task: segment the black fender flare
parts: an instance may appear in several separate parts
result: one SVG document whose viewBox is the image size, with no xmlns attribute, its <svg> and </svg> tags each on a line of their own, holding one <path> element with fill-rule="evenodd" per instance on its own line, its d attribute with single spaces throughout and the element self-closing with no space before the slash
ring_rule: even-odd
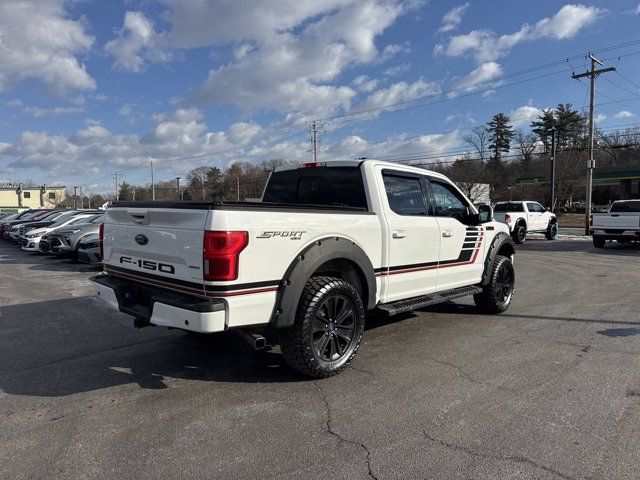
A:
<svg viewBox="0 0 640 480">
<path fill-rule="evenodd" d="M 333 260 L 347 260 L 355 266 L 359 274 L 361 286 L 366 296 L 366 309 L 374 309 L 376 302 L 376 278 L 374 268 L 369 258 L 361 247 L 354 242 L 342 237 L 333 236 L 317 240 L 305 247 L 296 257 L 287 269 L 277 293 L 276 301 L 271 319 L 271 325 L 277 328 L 292 326 L 299 301 L 307 281 L 321 266 Z"/>
<path fill-rule="evenodd" d="M 484 287 L 489 283 L 496 256 L 503 246 L 508 245 L 512 254 L 515 254 L 515 248 L 514 243 L 510 235 L 505 232 L 498 232 L 495 236 L 487 250 L 484 264 L 485 264 L 480 285 Z"/>
</svg>

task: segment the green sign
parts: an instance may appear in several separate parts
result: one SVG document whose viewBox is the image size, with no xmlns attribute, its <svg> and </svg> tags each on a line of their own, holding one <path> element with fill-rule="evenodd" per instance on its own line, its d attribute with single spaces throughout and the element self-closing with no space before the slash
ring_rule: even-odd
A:
<svg viewBox="0 0 640 480">
<path fill-rule="evenodd" d="M 547 181 L 545 178 L 537 177 L 534 177 L 530 178 L 520 178 L 516 179 L 516 184 L 521 185 L 531 185 L 547 183 Z"/>
</svg>

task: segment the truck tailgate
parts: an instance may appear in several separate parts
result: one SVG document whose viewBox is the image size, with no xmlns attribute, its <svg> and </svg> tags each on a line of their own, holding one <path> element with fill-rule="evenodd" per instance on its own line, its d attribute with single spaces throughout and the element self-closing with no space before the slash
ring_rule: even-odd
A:
<svg viewBox="0 0 640 480">
<path fill-rule="evenodd" d="M 636 213 L 619 213 L 615 214 L 593 214 L 593 229 L 609 229 L 630 230 L 634 230 L 640 228 L 640 214 Z"/>
<path fill-rule="evenodd" d="M 114 207 L 107 210 L 104 225 L 104 259 L 105 269 L 111 273 L 120 272 L 134 274 L 139 271 L 143 278 L 161 280 L 166 276 L 169 286 L 181 283 L 185 286 L 195 287 L 197 293 L 203 282 L 203 238 L 209 210 L 205 209 L 191 209 Z"/>
</svg>

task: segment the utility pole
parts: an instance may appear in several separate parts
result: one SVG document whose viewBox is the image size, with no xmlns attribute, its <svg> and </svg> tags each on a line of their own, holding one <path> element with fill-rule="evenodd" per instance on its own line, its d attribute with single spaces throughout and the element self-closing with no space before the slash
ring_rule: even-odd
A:
<svg viewBox="0 0 640 480">
<path fill-rule="evenodd" d="M 151 180 L 152 200 L 155 201 L 155 192 L 154 175 L 153 160 L 150 160 L 151 178 Z"/>
<path fill-rule="evenodd" d="M 317 163 L 317 138 L 318 130 L 316 121 L 314 120 L 312 123 L 311 127 L 312 137 L 312 159 L 313 163 Z"/>
<path fill-rule="evenodd" d="M 237 202 L 240 202 L 240 179 L 241 178 L 237 177 L 236 188 L 237 192 Z"/>
<path fill-rule="evenodd" d="M 83 191 L 83 187 L 81 186 L 79 187 L 80 191 L 80 208 L 83 209 L 84 209 L 84 202 Z"/>
<path fill-rule="evenodd" d="M 181 199 L 180 192 L 180 181 L 181 177 L 176 177 L 177 193 L 177 197 L 179 201 Z"/>
<path fill-rule="evenodd" d="M 550 193 L 551 211 L 555 213 L 555 173 L 556 151 L 556 138 L 557 130 L 554 126 L 551 130 L 552 134 L 551 157 L 550 187 Z"/>
<path fill-rule="evenodd" d="M 134 201 L 135 203 L 136 197 L 136 190 L 134 185 L 132 188 L 132 201 Z"/>
<path fill-rule="evenodd" d="M 73 209 L 76 210 L 77 208 L 77 188 L 79 187 L 75 186 L 74 187 L 73 204 Z"/>
<path fill-rule="evenodd" d="M 119 200 L 119 196 L 118 179 L 118 175 L 120 175 L 116 172 L 117 173 L 113 174 L 115 181 L 115 198 L 117 202 Z"/>
<path fill-rule="evenodd" d="M 573 74 L 571 78 L 578 79 L 589 76 L 590 80 L 590 99 L 589 122 L 589 141 L 587 167 L 586 192 L 585 219 L 585 235 L 589 234 L 592 204 L 593 170 L 595 167 L 594 154 L 593 156 L 595 130 L 594 121 L 595 85 L 595 80 L 598 75 L 616 70 L 615 67 L 611 67 L 596 69 L 596 64 L 602 66 L 604 64 L 596 58 L 593 54 L 589 53 L 588 57 L 591 59 L 591 70 L 580 74 Z"/>
</svg>

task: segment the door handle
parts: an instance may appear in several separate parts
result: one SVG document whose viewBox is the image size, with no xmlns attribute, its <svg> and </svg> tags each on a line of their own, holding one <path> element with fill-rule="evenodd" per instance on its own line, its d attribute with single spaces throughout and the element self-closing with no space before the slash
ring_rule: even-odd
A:
<svg viewBox="0 0 640 480">
<path fill-rule="evenodd" d="M 397 230 L 392 232 L 392 238 L 397 239 L 405 238 L 407 235 L 407 234 L 406 230 Z"/>
<path fill-rule="evenodd" d="M 453 232 L 450 230 L 444 230 L 442 233 L 442 237 L 448 238 L 453 236 Z"/>
</svg>

